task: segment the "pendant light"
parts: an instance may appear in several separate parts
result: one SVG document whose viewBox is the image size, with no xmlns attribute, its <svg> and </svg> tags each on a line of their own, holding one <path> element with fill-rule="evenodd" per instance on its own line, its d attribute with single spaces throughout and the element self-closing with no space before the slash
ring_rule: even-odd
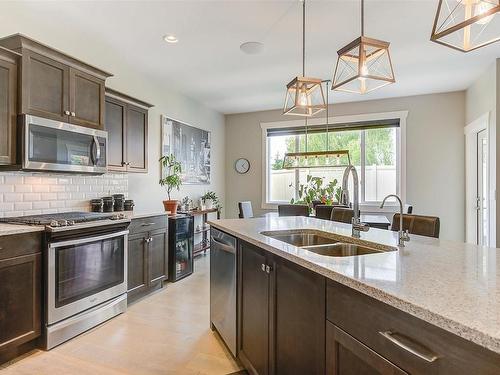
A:
<svg viewBox="0 0 500 375">
<path fill-rule="evenodd" d="M 334 74 L 332 89 L 333 90 L 364 94 L 394 82 L 395 80 L 389 50 L 390 43 L 364 36 L 364 0 L 361 0 L 361 36 L 338 51 L 338 58 Z"/>
<path fill-rule="evenodd" d="M 326 80 L 326 87 L 326 151 L 307 151 L 308 141 L 308 134 L 307 117 L 305 120 L 305 152 L 301 152 L 285 153 L 283 161 L 283 169 L 317 168 L 336 167 L 340 167 L 344 168 L 350 165 L 350 158 L 348 150 L 336 150 L 338 151 L 329 150 L 329 120 L 328 97 L 328 85 L 330 81 Z"/>
<path fill-rule="evenodd" d="M 297 115 L 309 117 L 313 116 L 322 111 L 326 108 L 325 100 L 321 80 L 316 78 L 305 77 L 305 0 L 302 0 L 302 6 L 302 76 L 297 76 L 290 82 L 287 85 L 283 114 Z"/>
<path fill-rule="evenodd" d="M 495 42 L 500 40 L 500 4 L 499 0 L 439 0 L 438 6 L 431 35 L 431 41 L 444 45 L 463 52 L 468 52 Z"/>
</svg>

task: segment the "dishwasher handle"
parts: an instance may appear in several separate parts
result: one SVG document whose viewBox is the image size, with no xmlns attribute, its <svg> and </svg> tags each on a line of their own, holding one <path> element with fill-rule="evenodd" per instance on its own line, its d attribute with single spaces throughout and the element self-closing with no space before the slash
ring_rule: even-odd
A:
<svg viewBox="0 0 500 375">
<path fill-rule="evenodd" d="M 215 245 L 218 247 L 216 248 L 233 254 L 237 253 L 236 252 L 236 251 L 235 247 L 234 247 L 223 242 L 222 242 L 215 237 L 212 237 L 211 243 L 212 241 L 212 248 L 214 244 Z"/>
</svg>

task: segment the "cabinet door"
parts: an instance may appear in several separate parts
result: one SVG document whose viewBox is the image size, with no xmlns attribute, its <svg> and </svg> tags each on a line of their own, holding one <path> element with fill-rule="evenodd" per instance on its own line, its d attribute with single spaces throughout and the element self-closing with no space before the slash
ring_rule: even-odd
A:
<svg viewBox="0 0 500 375">
<path fill-rule="evenodd" d="M 24 50 L 22 60 L 22 89 L 21 112 L 60 121 L 68 121 L 70 112 L 69 99 L 69 67 L 66 65 L 31 51 Z"/>
<path fill-rule="evenodd" d="M 0 261 L 0 351 L 18 346 L 34 339 L 40 335 L 41 329 L 41 253 L 34 254 L 1 260 Z"/>
<path fill-rule="evenodd" d="M 17 64 L 0 59 L 0 134 L 2 135 L 0 138 L 0 164 L 15 164 L 16 160 L 15 145 L 16 147 L 16 127 L 17 105 Z"/>
<path fill-rule="evenodd" d="M 326 325 L 326 368 L 326 375 L 402 375 L 407 373 L 357 340 L 341 329 L 327 321 Z"/>
<path fill-rule="evenodd" d="M 146 291 L 148 287 L 148 267 L 148 248 L 146 240 L 148 233 L 140 233 L 129 237 L 128 244 L 128 289 L 129 299 L 134 299 L 134 296 L 137 296 Z"/>
<path fill-rule="evenodd" d="M 75 69 L 70 69 L 70 110 L 71 114 L 69 121 L 74 124 L 82 126 L 101 129 L 104 128 L 105 85 L 105 81 L 101 79 Z"/>
<path fill-rule="evenodd" d="M 108 133 L 108 170 L 117 171 L 126 171 L 125 158 L 126 137 L 125 132 L 126 110 L 126 104 L 122 102 L 106 96 L 105 117 L 105 129 Z"/>
<path fill-rule="evenodd" d="M 275 319 L 274 328 L 275 358 L 275 372 L 279 374 L 325 374 L 325 329 L 326 311 L 325 307 L 326 289 L 326 281 L 322 276 L 280 258 L 276 258 L 274 274 L 275 294 Z"/>
<path fill-rule="evenodd" d="M 168 238 L 166 229 L 160 231 L 152 232 L 149 236 L 149 261 L 150 269 L 149 278 L 150 284 L 161 282 L 167 278 L 168 274 Z"/>
<path fill-rule="evenodd" d="M 126 148 L 127 152 L 126 154 L 127 170 L 130 172 L 147 172 L 148 130 L 148 111 L 145 109 L 131 105 L 127 105 L 126 138 L 127 136 Z"/>
<path fill-rule="evenodd" d="M 241 293 L 240 300 L 240 326 L 239 355 L 247 368 L 251 366 L 258 374 L 263 375 L 269 374 L 269 327 L 270 323 L 269 316 L 269 311 L 270 307 L 269 300 L 269 275 L 263 269 L 267 263 L 266 258 L 263 251 L 251 245 L 242 242 L 240 246 L 240 288 Z"/>
</svg>

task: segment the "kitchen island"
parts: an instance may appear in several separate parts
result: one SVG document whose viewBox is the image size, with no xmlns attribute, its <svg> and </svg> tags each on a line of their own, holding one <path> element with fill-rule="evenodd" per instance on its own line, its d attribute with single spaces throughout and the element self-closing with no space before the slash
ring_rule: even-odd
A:
<svg viewBox="0 0 500 375">
<path fill-rule="evenodd" d="M 500 373 L 500 262 L 497 250 L 466 244 L 412 235 L 405 248 L 397 248 L 398 232 L 371 229 L 356 239 L 351 236 L 351 225 L 305 217 L 266 217 L 262 218 L 211 221 L 212 226 L 238 239 L 237 266 L 238 302 L 238 356 L 252 373 L 282 373 L 309 368 L 314 373 L 348 374 L 353 373 L 440 373 Z M 273 238 L 272 234 L 300 233 L 306 231 L 326 237 L 333 242 L 355 243 L 379 250 L 371 254 L 340 257 L 328 256 Z"/>
</svg>

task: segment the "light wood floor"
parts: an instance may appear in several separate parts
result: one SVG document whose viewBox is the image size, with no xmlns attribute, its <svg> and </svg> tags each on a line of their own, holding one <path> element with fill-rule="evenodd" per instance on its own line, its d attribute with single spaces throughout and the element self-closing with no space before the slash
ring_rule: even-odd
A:
<svg viewBox="0 0 500 375">
<path fill-rule="evenodd" d="M 130 306 L 127 312 L 88 332 L 50 351 L 35 351 L 6 367 L 0 367 L 0 373 L 4 375 L 21 374 L 53 375 L 64 374 L 93 375 L 142 374 L 227 374 L 240 369 L 216 334 L 211 331 L 209 325 L 209 255 L 197 258 L 195 262 L 195 273 L 187 278 L 174 284 L 168 284 L 165 289 Z"/>
</svg>

